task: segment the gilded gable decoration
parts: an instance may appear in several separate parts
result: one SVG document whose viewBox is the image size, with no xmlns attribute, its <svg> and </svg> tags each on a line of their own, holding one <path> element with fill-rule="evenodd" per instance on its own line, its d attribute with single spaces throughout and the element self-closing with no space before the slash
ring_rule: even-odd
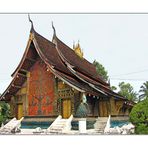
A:
<svg viewBox="0 0 148 148">
<path fill-rule="evenodd" d="M 76 45 L 74 43 L 73 46 L 74 52 L 81 58 L 83 58 L 83 52 L 80 46 L 79 41 L 78 42 Z"/>
</svg>

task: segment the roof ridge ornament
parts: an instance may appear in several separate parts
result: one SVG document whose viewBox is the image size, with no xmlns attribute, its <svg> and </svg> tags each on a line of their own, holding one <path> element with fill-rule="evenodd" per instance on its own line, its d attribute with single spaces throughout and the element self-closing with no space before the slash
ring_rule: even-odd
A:
<svg viewBox="0 0 148 148">
<path fill-rule="evenodd" d="M 28 18 L 30 23 L 31 23 L 31 31 L 34 29 L 33 22 L 30 17 L 30 14 L 28 14 Z"/>
<path fill-rule="evenodd" d="M 56 40 L 57 36 L 56 38 L 56 32 L 55 28 L 53 24 L 53 20 L 52 23 L 53 35 L 52 41 L 55 45 L 56 44 Z"/>
<path fill-rule="evenodd" d="M 54 33 L 53 35 L 56 36 L 56 31 L 54 25 L 53 24 L 53 20 L 52 22 L 52 26 Z"/>
<path fill-rule="evenodd" d="M 80 41 L 78 39 L 78 43 L 75 45 L 74 43 L 73 46 L 74 52 L 81 58 L 83 58 L 83 51 L 80 46 Z"/>
</svg>

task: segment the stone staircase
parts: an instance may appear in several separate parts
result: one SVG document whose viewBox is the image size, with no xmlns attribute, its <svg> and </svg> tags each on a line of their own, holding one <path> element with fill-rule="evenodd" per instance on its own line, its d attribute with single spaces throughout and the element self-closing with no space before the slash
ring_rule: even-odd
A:
<svg viewBox="0 0 148 148">
<path fill-rule="evenodd" d="M 107 123 L 108 117 L 98 117 L 96 120 L 96 121 L 94 125 L 95 130 L 97 133 L 104 134 L 104 130 L 105 128 Z"/>
<path fill-rule="evenodd" d="M 62 133 L 66 133 L 70 131 L 71 129 L 71 122 L 73 118 L 73 115 L 72 115 L 67 119 L 62 119 L 62 117 L 60 114 L 57 118 L 51 125 L 47 130 L 47 134 L 48 132 L 51 133 L 57 133 L 55 134 Z"/>
<path fill-rule="evenodd" d="M 20 131 L 20 129 L 21 123 L 24 118 L 23 116 L 22 118 L 18 120 L 15 118 L 12 119 L 6 124 L 0 128 L 0 134 L 9 134 L 14 133 Z"/>
</svg>

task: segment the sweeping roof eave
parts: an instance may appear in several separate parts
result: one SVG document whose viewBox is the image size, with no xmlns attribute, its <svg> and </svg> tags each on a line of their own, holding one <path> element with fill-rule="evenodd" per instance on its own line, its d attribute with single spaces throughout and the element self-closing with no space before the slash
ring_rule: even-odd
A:
<svg viewBox="0 0 148 148">
<path fill-rule="evenodd" d="M 57 38 L 59 37 L 55 36 L 53 38 L 53 42 L 57 47 L 64 61 L 70 64 L 73 68 L 74 69 L 79 72 L 84 74 L 89 77 L 95 81 L 97 81 L 103 84 L 104 85 L 109 86 L 109 84 L 105 82 L 102 78 L 102 77 L 97 74 L 95 66 L 84 58 L 81 58 L 69 47 L 59 39 Z"/>
<path fill-rule="evenodd" d="M 77 55 L 74 53 L 72 49 L 71 49 L 61 41 L 60 46 L 66 48 L 66 51 L 72 55 L 69 57 L 73 57 L 74 62 L 70 61 L 70 59 L 67 59 L 67 53 L 64 54 L 63 52 L 66 62 L 74 65 L 74 70 L 79 68 L 79 71 L 77 71 L 81 76 L 85 74 L 86 72 L 86 77 L 84 77 L 85 81 L 81 81 L 81 77 L 77 77 L 76 75 L 71 72 L 62 59 L 56 48 L 56 44 L 51 42 L 39 34 L 34 30 L 33 26 L 30 31 L 30 34 L 26 49 L 20 62 L 18 66 L 12 75 L 13 76 L 13 80 L 12 81 L 8 87 L 0 97 L 0 101 L 1 100 L 5 98 L 9 98 L 10 92 L 11 90 L 11 93 L 16 93 L 24 82 L 25 82 L 26 78 L 22 74 L 20 77 L 20 68 L 21 70 L 23 64 L 26 60 L 27 55 L 29 51 L 31 45 L 32 43 L 37 54 L 44 62 L 51 71 L 56 76 L 72 87 L 78 90 L 78 91 L 92 94 L 98 96 L 100 95 L 104 97 L 109 97 L 110 95 L 115 96 L 121 98 L 123 98 L 113 92 L 104 90 L 104 88 L 102 93 L 102 91 L 97 84 L 100 84 L 105 87 L 108 88 L 108 84 L 101 79 L 100 79 L 96 73 L 96 70 L 94 66 L 86 60 L 84 59 L 78 59 Z M 16 84 L 16 87 L 14 84 L 18 83 L 19 80 L 19 88 Z M 82 69 L 81 66 L 85 66 Z M 58 49 L 59 47 L 59 42 L 58 44 Z M 85 82 L 89 81 L 89 83 Z M 15 86 L 15 90 L 13 87 Z M 60 47 L 60 49 L 61 52 L 61 48 Z M 98 82 L 97 79 L 99 80 Z"/>
</svg>

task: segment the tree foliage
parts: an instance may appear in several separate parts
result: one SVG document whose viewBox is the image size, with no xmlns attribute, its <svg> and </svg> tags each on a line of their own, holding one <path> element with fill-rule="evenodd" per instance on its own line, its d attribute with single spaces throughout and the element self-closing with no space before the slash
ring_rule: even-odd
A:
<svg viewBox="0 0 148 148">
<path fill-rule="evenodd" d="M 0 125 L 3 123 L 9 118 L 10 114 L 10 108 L 9 104 L 4 102 L 0 102 Z"/>
<path fill-rule="evenodd" d="M 139 93 L 140 93 L 139 98 L 139 100 L 148 99 L 148 81 L 147 81 L 144 83 L 143 84 L 140 88 Z"/>
<path fill-rule="evenodd" d="M 94 60 L 93 64 L 96 68 L 97 73 L 106 81 L 108 80 L 108 73 L 105 69 L 103 65 L 98 62 L 99 61 Z"/>
<path fill-rule="evenodd" d="M 127 99 L 131 101 L 135 101 L 134 102 L 138 100 L 137 94 L 138 95 L 137 93 L 136 93 L 131 85 L 131 84 L 123 82 L 120 82 L 119 85 L 119 89 L 120 89 L 118 93 L 123 96 Z"/>
<path fill-rule="evenodd" d="M 117 87 L 115 86 L 111 86 L 111 90 L 113 91 L 117 90 Z"/>
<path fill-rule="evenodd" d="M 133 108 L 129 116 L 130 116 L 130 121 L 134 124 L 136 128 L 134 129 L 136 129 L 136 133 L 139 134 L 148 134 L 148 99 L 146 99 L 136 104 Z"/>
</svg>

